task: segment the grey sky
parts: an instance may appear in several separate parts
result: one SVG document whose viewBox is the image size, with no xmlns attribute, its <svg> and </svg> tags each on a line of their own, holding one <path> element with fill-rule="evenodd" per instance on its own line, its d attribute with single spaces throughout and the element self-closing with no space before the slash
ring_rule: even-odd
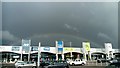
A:
<svg viewBox="0 0 120 68">
<path fill-rule="evenodd" d="M 38 45 L 39 40 L 44 45 L 49 45 L 53 46 L 55 44 L 55 40 L 61 40 L 65 41 L 65 46 L 69 46 L 68 43 L 70 41 L 72 42 L 72 46 L 81 46 L 81 42 L 84 41 L 88 41 L 92 42 L 91 47 L 104 47 L 104 43 L 106 42 L 110 42 L 112 43 L 114 48 L 116 48 L 118 45 L 118 7 L 117 3 L 111 2 L 100 2 L 102 3 L 96 2 L 78 2 L 64 3 L 56 2 L 52 3 L 48 2 L 49 3 L 39 2 L 36 3 L 32 2 L 31 3 L 25 2 L 26 3 L 22 2 L 23 3 L 18 2 L 10 3 L 5 2 L 2 4 L 2 8 L 3 32 L 2 30 L 3 36 L 3 42 L 4 44 L 15 45 L 20 45 L 20 44 L 16 43 L 22 39 L 32 39 L 32 44 Z"/>
</svg>

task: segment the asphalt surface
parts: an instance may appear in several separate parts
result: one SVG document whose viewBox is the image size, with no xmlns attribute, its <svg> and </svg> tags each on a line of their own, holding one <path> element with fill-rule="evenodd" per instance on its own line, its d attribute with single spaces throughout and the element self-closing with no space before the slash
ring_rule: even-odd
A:
<svg viewBox="0 0 120 68">
<path fill-rule="evenodd" d="M 71 68 L 105 68 L 107 67 L 103 64 L 96 64 L 98 65 L 94 64 L 87 64 L 84 66 L 68 66 Z M 14 64 L 0 64 L 0 68 L 15 68 Z M 31 67 L 22 67 L 25 68 L 33 68 Z M 41 68 L 41 67 L 40 66 L 40 68 Z"/>
</svg>

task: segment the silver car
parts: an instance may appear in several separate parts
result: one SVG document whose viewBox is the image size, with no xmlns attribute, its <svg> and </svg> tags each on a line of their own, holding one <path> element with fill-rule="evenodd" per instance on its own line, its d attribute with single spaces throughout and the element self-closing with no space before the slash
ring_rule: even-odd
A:
<svg viewBox="0 0 120 68">
<path fill-rule="evenodd" d="M 32 68 L 36 68 L 36 63 L 34 62 L 26 62 L 22 61 L 18 61 L 15 63 L 15 67 L 18 68 L 20 68 L 30 66 L 32 66 Z"/>
</svg>

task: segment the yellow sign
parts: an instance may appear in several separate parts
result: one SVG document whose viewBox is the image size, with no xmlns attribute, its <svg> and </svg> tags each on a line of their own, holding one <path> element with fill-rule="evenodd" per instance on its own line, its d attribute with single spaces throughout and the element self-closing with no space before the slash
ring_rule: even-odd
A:
<svg viewBox="0 0 120 68">
<path fill-rule="evenodd" d="M 75 49 L 71 48 L 64 48 L 64 51 L 73 51 Z"/>
<path fill-rule="evenodd" d="M 86 42 L 85 47 L 86 51 L 90 51 L 90 42 Z"/>
</svg>

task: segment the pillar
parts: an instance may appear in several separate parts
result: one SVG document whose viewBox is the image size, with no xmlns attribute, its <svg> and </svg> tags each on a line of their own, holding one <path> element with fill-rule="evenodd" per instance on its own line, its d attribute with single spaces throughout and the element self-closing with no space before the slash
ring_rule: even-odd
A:
<svg viewBox="0 0 120 68">
<path fill-rule="evenodd" d="M 85 62 L 87 60 L 86 57 L 86 53 L 84 53 L 83 55 Z"/>
<path fill-rule="evenodd" d="M 62 60 L 64 60 L 64 54 L 62 54 Z"/>
<path fill-rule="evenodd" d="M 58 60 L 58 54 L 56 52 L 56 60 Z"/>
<path fill-rule="evenodd" d="M 89 50 L 88 53 L 89 60 L 91 60 L 91 52 Z"/>
</svg>

